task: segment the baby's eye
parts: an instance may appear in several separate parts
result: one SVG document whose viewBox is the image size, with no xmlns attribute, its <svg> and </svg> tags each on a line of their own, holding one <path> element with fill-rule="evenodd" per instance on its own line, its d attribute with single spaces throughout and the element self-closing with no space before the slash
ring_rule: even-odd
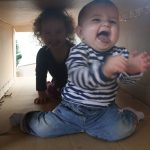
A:
<svg viewBox="0 0 150 150">
<path fill-rule="evenodd" d="M 98 18 L 95 18 L 91 20 L 94 22 L 100 22 L 102 20 Z"/>
<path fill-rule="evenodd" d="M 60 29 L 55 31 L 56 34 L 60 34 L 63 33 L 63 30 Z"/>
<path fill-rule="evenodd" d="M 117 21 L 113 20 L 109 20 L 109 23 L 112 24 L 117 24 Z"/>
<path fill-rule="evenodd" d="M 51 32 L 44 31 L 43 34 L 45 35 L 49 35 L 50 33 Z"/>
</svg>

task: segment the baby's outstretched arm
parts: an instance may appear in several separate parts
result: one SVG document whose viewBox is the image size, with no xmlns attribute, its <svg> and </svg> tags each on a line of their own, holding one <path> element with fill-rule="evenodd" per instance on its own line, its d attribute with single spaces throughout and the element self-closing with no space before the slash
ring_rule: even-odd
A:
<svg viewBox="0 0 150 150">
<path fill-rule="evenodd" d="M 138 53 L 136 52 L 132 52 L 129 56 L 127 68 L 126 72 L 130 74 L 142 73 L 142 72 L 146 71 L 149 66 L 150 68 L 150 57 L 147 53 L 147 52 Z"/>
<path fill-rule="evenodd" d="M 109 57 L 105 63 L 103 67 L 103 73 L 109 78 L 111 78 L 114 74 L 118 73 L 122 73 L 125 72 L 129 74 L 133 74 L 142 73 L 147 70 L 148 67 L 150 67 L 150 55 L 147 54 L 147 52 L 138 53 L 136 52 L 132 52 L 129 56 L 129 58 L 127 59 L 120 55 L 114 56 Z"/>
</svg>

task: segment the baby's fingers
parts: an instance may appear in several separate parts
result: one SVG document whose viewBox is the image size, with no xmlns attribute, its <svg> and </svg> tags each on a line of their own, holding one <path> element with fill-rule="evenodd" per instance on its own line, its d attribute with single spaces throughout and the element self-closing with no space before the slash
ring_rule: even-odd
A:
<svg viewBox="0 0 150 150">
<path fill-rule="evenodd" d="M 149 64 L 150 62 L 150 56 L 149 55 L 145 55 L 144 57 L 143 55 L 143 59 L 145 63 L 145 64 Z"/>
<path fill-rule="evenodd" d="M 150 67 L 150 60 L 149 62 L 145 62 L 144 65 L 145 69 L 146 68 Z"/>
<path fill-rule="evenodd" d="M 133 57 L 138 55 L 139 54 L 137 50 L 133 50 L 130 52 L 130 56 Z"/>
<path fill-rule="evenodd" d="M 146 56 L 144 59 L 142 64 L 144 65 L 141 65 L 141 71 L 146 71 L 146 69 L 150 67 L 150 56 Z"/>
<path fill-rule="evenodd" d="M 146 51 L 145 51 L 140 54 L 141 58 L 147 59 L 148 58 L 149 60 L 150 57 Z"/>
</svg>

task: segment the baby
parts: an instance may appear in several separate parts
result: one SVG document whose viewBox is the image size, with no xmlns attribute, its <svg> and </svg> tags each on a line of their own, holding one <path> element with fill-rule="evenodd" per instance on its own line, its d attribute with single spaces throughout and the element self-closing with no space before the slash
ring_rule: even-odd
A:
<svg viewBox="0 0 150 150">
<path fill-rule="evenodd" d="M 143 73 L 150 65 L 150 56 L 148 56 L 146 52 L 130 54 L 125 48 L 116 47 L 115 45 L 119 37 L 119 15 L 117 7 L 109 0 L 95 0 L 84 6 L 79 13 L 78 24 L 76 31 L 82 42 L 72 48 L 71 48 L 69 56 L 66 63 L 68 71 L 68 81 L 62 92 L 62 102 L 51 112 L 42 112 L 38 111 L 29 112 L 23 116 L 20 114 L 15 114 L 11 116 L 11 120 L 15 125 L 19 124 L 24 132 L 35 136 L 44 137 L 53 137 L 76 133 L 84 132 L 94 137 L 109 141 L 115 141 L 123 139 L 133 134 L 136 128 L 138 121 L 143 118 L 142 113 L 136 111 L 132 109 L 120 109 L 115 102 L 118 89 L 118 82 L 126 82 L 128 83 L 133 82 L 141 77 Z"/>
</svg>

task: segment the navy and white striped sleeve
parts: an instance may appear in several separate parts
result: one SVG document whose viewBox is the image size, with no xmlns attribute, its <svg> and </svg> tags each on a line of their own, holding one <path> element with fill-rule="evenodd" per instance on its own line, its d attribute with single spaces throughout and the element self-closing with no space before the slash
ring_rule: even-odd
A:
<svg viewBox="0 0 150 150">
<path fill-rule="evenodd" d="M 66 63 L 68 70 L 68 78 L 69 82 L 71 82 L 75 85 L 84 88 L 94 88 L 98 85 L 99 86 L 104 86 L 111 83 L 109 82 L 112 82 L 112 80 L 108 79 L 103 73 L 101 67 L 102 69 L 102 63 L 99 63 L 101 62 L 97 60 L 93 60 L 92 63 L 89 63 L 89 56 L 87 48 L 81 47 L 81 48 L 78 46 L 75 47 L 71 49 L 69 57 L 67 62 Z"/>
</svg>

